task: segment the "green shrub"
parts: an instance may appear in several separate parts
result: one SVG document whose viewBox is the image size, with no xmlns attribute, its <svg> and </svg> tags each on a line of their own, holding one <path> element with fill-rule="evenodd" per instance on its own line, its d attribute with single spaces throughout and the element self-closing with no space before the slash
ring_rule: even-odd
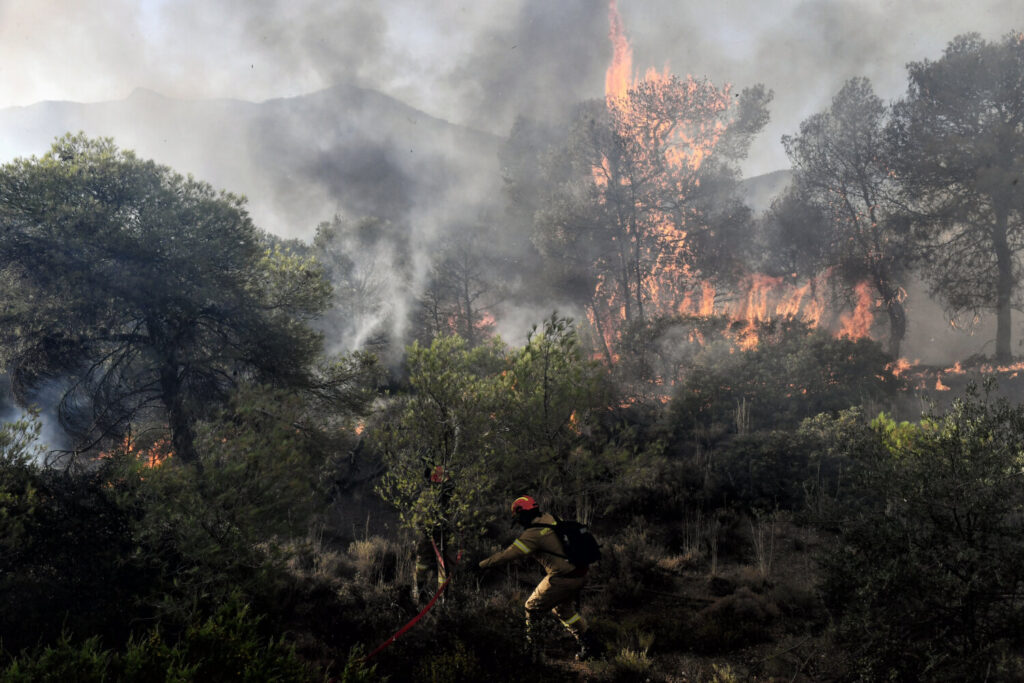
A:
<svg viewBox="0 0 1024 683">
<path fill-rule="evenodd" d="M 749 511 L 768 511 L 778 509 L 795 510 L 804 507 L 805 495 L 804 482 L 812 476 L 810 449 L 806 441 L 793 432 L 771 431 L 739 436 L 718 447 L 712 462 L 714 481 L 713 499 L 731 501 Z"/>
<path fill-rule="evenodd" d="M 822 413 L 831 413 L 870 401 L 886 403 L 894 396 L 900 383 L 885 369 L 890 360 L 877 343 L 867 340 L 837 339 L 827 332 L 796 321 L 774 321 L 757 327 L 758 345 L 748 350 L 724 350 L 713 344 L 694 357 L 692 366 L 678 385 L 670 410 L 679 429 L 678 436 L 694 434 L 701 429 L 714 431 L 715 425 L 724 425 L 733 433 L 772 429 L 795 428 L 803 419 Z"/>
<path fill-rule="evenodd" d="M 816 625 L 823 625 L 828 618 L 821 597 L 813 587 L 798 584 L 787 581 L 779 581 L 768 590 L 768 595 L 788 621 L 793 621 L 792 626 L 799 627 L 800 624 L 809 622 Z"/>
<path fill-rule="evenodd" d="M 1018 597 L 1024 588 L 1024 408 L 969 393 L 944 414 L 930 417 L 917 424 L 899 423 L 881 417 L 873 425 L 874 444 L 852 442 L 849 457 L 859 465 L 851 471 L 843 506 L 836 509 L 833 525 L 840 530 L 839 540 L 823 557 L 823 595 L 830 610 L 838 616 L 837 635 L 858 653 L 856 666 L 866 679 L 897 678 L 965 679 L 1007 664 L 1006 652 L 1019 652 L 1020 635 L 1024 630 L 1024 607 Z"/>
<path fill-rule="evenodd" d="M 376 672 L 377 667 L 366 663 L 365 654 L 361 646 L 356 646 L 350 649 L 345 665 L 340 674 L 331 680 L 337 683 L 370 683 L 374 681 L 386 681 L 387 677 L 380 677 Z"/>
<path fill-rule="evenodd" d="M 52 645 L 39 647 L 15 657 L 0 674 L 0 681 L 7 683 L 46 681 L 123 681 L 183 683 L 194 681 L 244 681 L 250 683 L 305 683 L 316 677 L 312 670 L 297 657 L 293 648 L 278 640 L 264 638 L 258 631 L 260 619 L 252 615 L 246 605 L 234 601 L 226 604 L 212 617 L 189 626 L 177 641 L 170 641 L 156 628 L 138 639 L 130 640 L 123 652 L 104 650 L 95 636 L 75 644 L 66 632 Z"/>
<path fill-rule="evenodd" d="M 668 587 L 671 583 L 671 575 L 660 567 L 658 562 L 666 556 L 666 550 L 651 539 L 641 524 L 626 529 L 618 536 L 605 543 L 602 560 L 598 566 L 600 579 L 606 587 L 604 595 L 611 607 L 629 607 L 651 601 L 647 590 Z"/>
<path fill-rule="evenodd" d="M 190 626 L 174 647 L 182 664 L 196 680 L 220 680 L 296 682 L 308 681 L 310 674 L 307 668 L 297 657 L 292 647 L 279 640 L 263 638 L 258 629 L 260 618 L 251 614 L 249 607 L 236 596 L 207 620 Z"/>
<path fill-rule="evenodd" d="M 150 593 L 156 573 L 136 553 L 136 539 L 131 525 L 139 510 L 119 497 L 124 485 L 113 462 L 105 461 L 87 470 L 41 467 L 31 452 L 38 425 L 22 422 L 0 428 L 0 596 L 0 631 L 6 648 L 13 651 L 56 642 L 63 632 L 76 639 L 94 635 L 113 642 L 122 642 L 128 638 L 128 624 L 135 618 L 149 618 L 152 611 L 137 605 L 138 595 Z"/>
<path fill-rule="evenodd" d="M 40 647 L 14 658 L 0 674 L 0 683 L 32 683 L 66 681 L 78 681 L 82 683 L 99 683 L 106 680 L 113 653 L 101 649 L 99 637 L 95 636 L 74 644 L 68 633 L 63 633 L 53 645 Z"/>
</svg>

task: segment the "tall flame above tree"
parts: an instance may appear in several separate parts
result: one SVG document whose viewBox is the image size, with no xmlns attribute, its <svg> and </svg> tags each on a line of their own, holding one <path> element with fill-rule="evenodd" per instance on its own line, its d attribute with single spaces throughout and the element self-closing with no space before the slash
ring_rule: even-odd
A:
<svg viewBox="0 0 1024 683">
<path fill-rule="evenodd" d="M 582 106 L 563 155 L 572 167 L 571 176 L 541 212 L 538 246 L 549 254 L 583 259 L 594 290 L 588 305 L 591 322 L 598 328 L 609 360 L 622 326 L 680 312 L 706 290 L 702 280 L 738 272 L 738 239 L 729 239 L 748 222 L 749 211 L 734 195 L 738 175 L 733 163 L 744 156 L 751 136 L 767 122 L 766 105 L 772 95 L 759 86 L 735 95 L 729 86 L 719 88 L 707 80 L 650 70 L 641 78 L 632 77 L 632 54 L 614 1 L 610 6 L 610 36 L 615 54 L 606 76 L 606 100 Z"/>
</svg>

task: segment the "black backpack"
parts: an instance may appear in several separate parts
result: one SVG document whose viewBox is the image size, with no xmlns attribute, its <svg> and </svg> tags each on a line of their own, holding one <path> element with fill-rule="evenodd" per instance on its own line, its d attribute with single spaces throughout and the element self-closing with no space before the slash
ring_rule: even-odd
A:
<svg viewBox="0 0 1024 683">
<path fill-rule="evenodd" d="M 585 524 L 574 521 L 564 521 L 556 519 L 556 524 L 532 523 L 530 527 L 540 527 L 552 529 L 561 542 L 566 553 L 564 556 L 556 553 L 552 554 L 562 557 L 578 568 L 585 567 L 600 560 L 601 556 L 600 546 Z"/>
</svg>

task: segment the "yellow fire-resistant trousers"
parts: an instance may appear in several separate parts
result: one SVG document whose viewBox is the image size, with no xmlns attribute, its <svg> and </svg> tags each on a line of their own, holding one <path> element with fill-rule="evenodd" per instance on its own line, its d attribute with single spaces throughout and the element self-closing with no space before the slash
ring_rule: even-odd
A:
<svg viewBox="0 0 1024 683">
<path fill-rule="evenodd" d="M 565 577 L 557 576 L 546 576 L 538 585 L 525 603 L 527 614 L 526 620 L 529 632 L 531 618 L 551 609 L 562 623 L 576 638 L 580 639 L 587 627 L 586 622 L 576 610 L 577 599 L 586 581 L 585 577 Z"/>
</svg>

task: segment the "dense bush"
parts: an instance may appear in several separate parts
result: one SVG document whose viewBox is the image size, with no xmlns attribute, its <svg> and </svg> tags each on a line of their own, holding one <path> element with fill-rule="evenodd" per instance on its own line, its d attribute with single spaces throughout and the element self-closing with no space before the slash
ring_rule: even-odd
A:
<svg viewBox="0 0 1024 683">
<path fill-rule="evenodd" d="M 728 501 L 753 510 L 796 509 L 803 505 L 805 492 L 804 483 L 811 474 L 812 456 L 806 440 L 793 432 L 771 431 L 740 436 L 722 445 L 715 453 L 712 462 L 714 481 L 709 492 L 713 500 Z"/>
<path fill-rule="evenodd" d="M 108 462 L 83 472 L 60 470 L 39 466 L 39 450 L 34 444 L 40 427 L 37 422 L 24 421 L 4 426 L 0 433 L 0 595 L 0 627 L 4 647 L 15 650 L 56 639 L 63 630 L 79 638 L 94 634 L 122 641 L 127 637 L 130 617 L 148 618 L 150 611 L 137 605 L 137 594 L 147 592 L 155 573 L 135 556 L 136 540 L 132 527 L 138 512 L 134 507 L 120 505 L 121 481 L 112 477 L 115 468 Z"/>
<path fill-rule="evenodd" d="M 1024 513 L 1024 408 L 970 394 L 946 412 L 913 425 L 880 418 L 873 423 L 875 446 L 857 449 L 851 442 L 850 458 L 857 461 L 843 504 L 835 509 L 841 538 L 824 560 L 826 604 L 839 616 L 839 634 L 858 654 L 857 667 L 869 679 L 894 678 L 967 679 L 986 671 L 990 679 L 1016 679 L 1022 669 L 1019 651 L 1024 624 Z"/>
<path fill-rule="evenodd" d="M 678 435 L 722 432 L 721 428 L 740 433 L 758 430 L 796 428 L 803 419 L 822 413 L 830 413 L 866 403 L 885 403 L 894 395 L 899 383 L 885 367 L 890 361 L 877 343 L 867 340 L 837 339 L 824 330 L 808 328 L 806 324 L 794 321 L 764 323 L 757 331 L 759 343 L 751 349 L 722 348 L 720 344 L 710 344 L 693 359 L 693 366 L 684 373 L 670 410 L 675 419 Z"/>
<path fill-rule="evenodd" d="M 152 681 L 244 681 L 248 682 L 303 683 L 316 677 L 310 667 L 299 660 L 292 648 L 277 640 L 264 638 L 258 631 L 259 620 L 237 598 L 220 607 L 209 619 L 190 624 L 176 641 L 168 642 L 157 629 L 129 643 L 123 651 L 104 650 L 97 635 L 77 643 L 65 633 L 53 645 L 41 646 L 13 658 L 0 673 L 0 681 L 7 683 L 26 683 L 49 680 L 73 680 L 87 682 L 110 680 L 147 682 Z"/>
<path fill-rule="evenodd" d="M 315 602 L 327 612 L 343 610 L 344 601 L 337 591 L 322 592 L 323 584 L 292 574 L 290 566 L 302 554 L 289 538 L 306 533 L 313 512 L 326 501 L 315 429 L 304 428 L 301 401 L 260 390 L 238 398 L 230 411 L 212 417 L 197 435 L 203 453 L 202 467 L 187 466 L 171 457 L 162 461 L 137 441 L 127 441 L 98 458 L 63 470 L 40 465 L 41 453 L 35 441 L 40 425 L 24 421 L 0 429 L 0 592 L 0 632 L 8 654 L 35 647 L 39 659 L 48 647 L 76 649 L 83 657 L 93 650 L 121 655 L 125 643 L 157 625 L 165 648 L 184 648 L 184 638 L 203 635 L 195 626 L 216 617 L 226 602 L 245 600 L 264 638 L 297 625 L 300 632 L 313 631 L 321 644 L 312 653 L 329 659 L 350 646 L 361 623 L 347 623 L 335 633 L 325 633 L 334 620 L 303 622 Z M 226 631 L 215 630 L 204 636 L 213 641 L 228 635 Z M 89 637 L 99 637 L 91 651 L 85 644 Z"/>
</svg>

